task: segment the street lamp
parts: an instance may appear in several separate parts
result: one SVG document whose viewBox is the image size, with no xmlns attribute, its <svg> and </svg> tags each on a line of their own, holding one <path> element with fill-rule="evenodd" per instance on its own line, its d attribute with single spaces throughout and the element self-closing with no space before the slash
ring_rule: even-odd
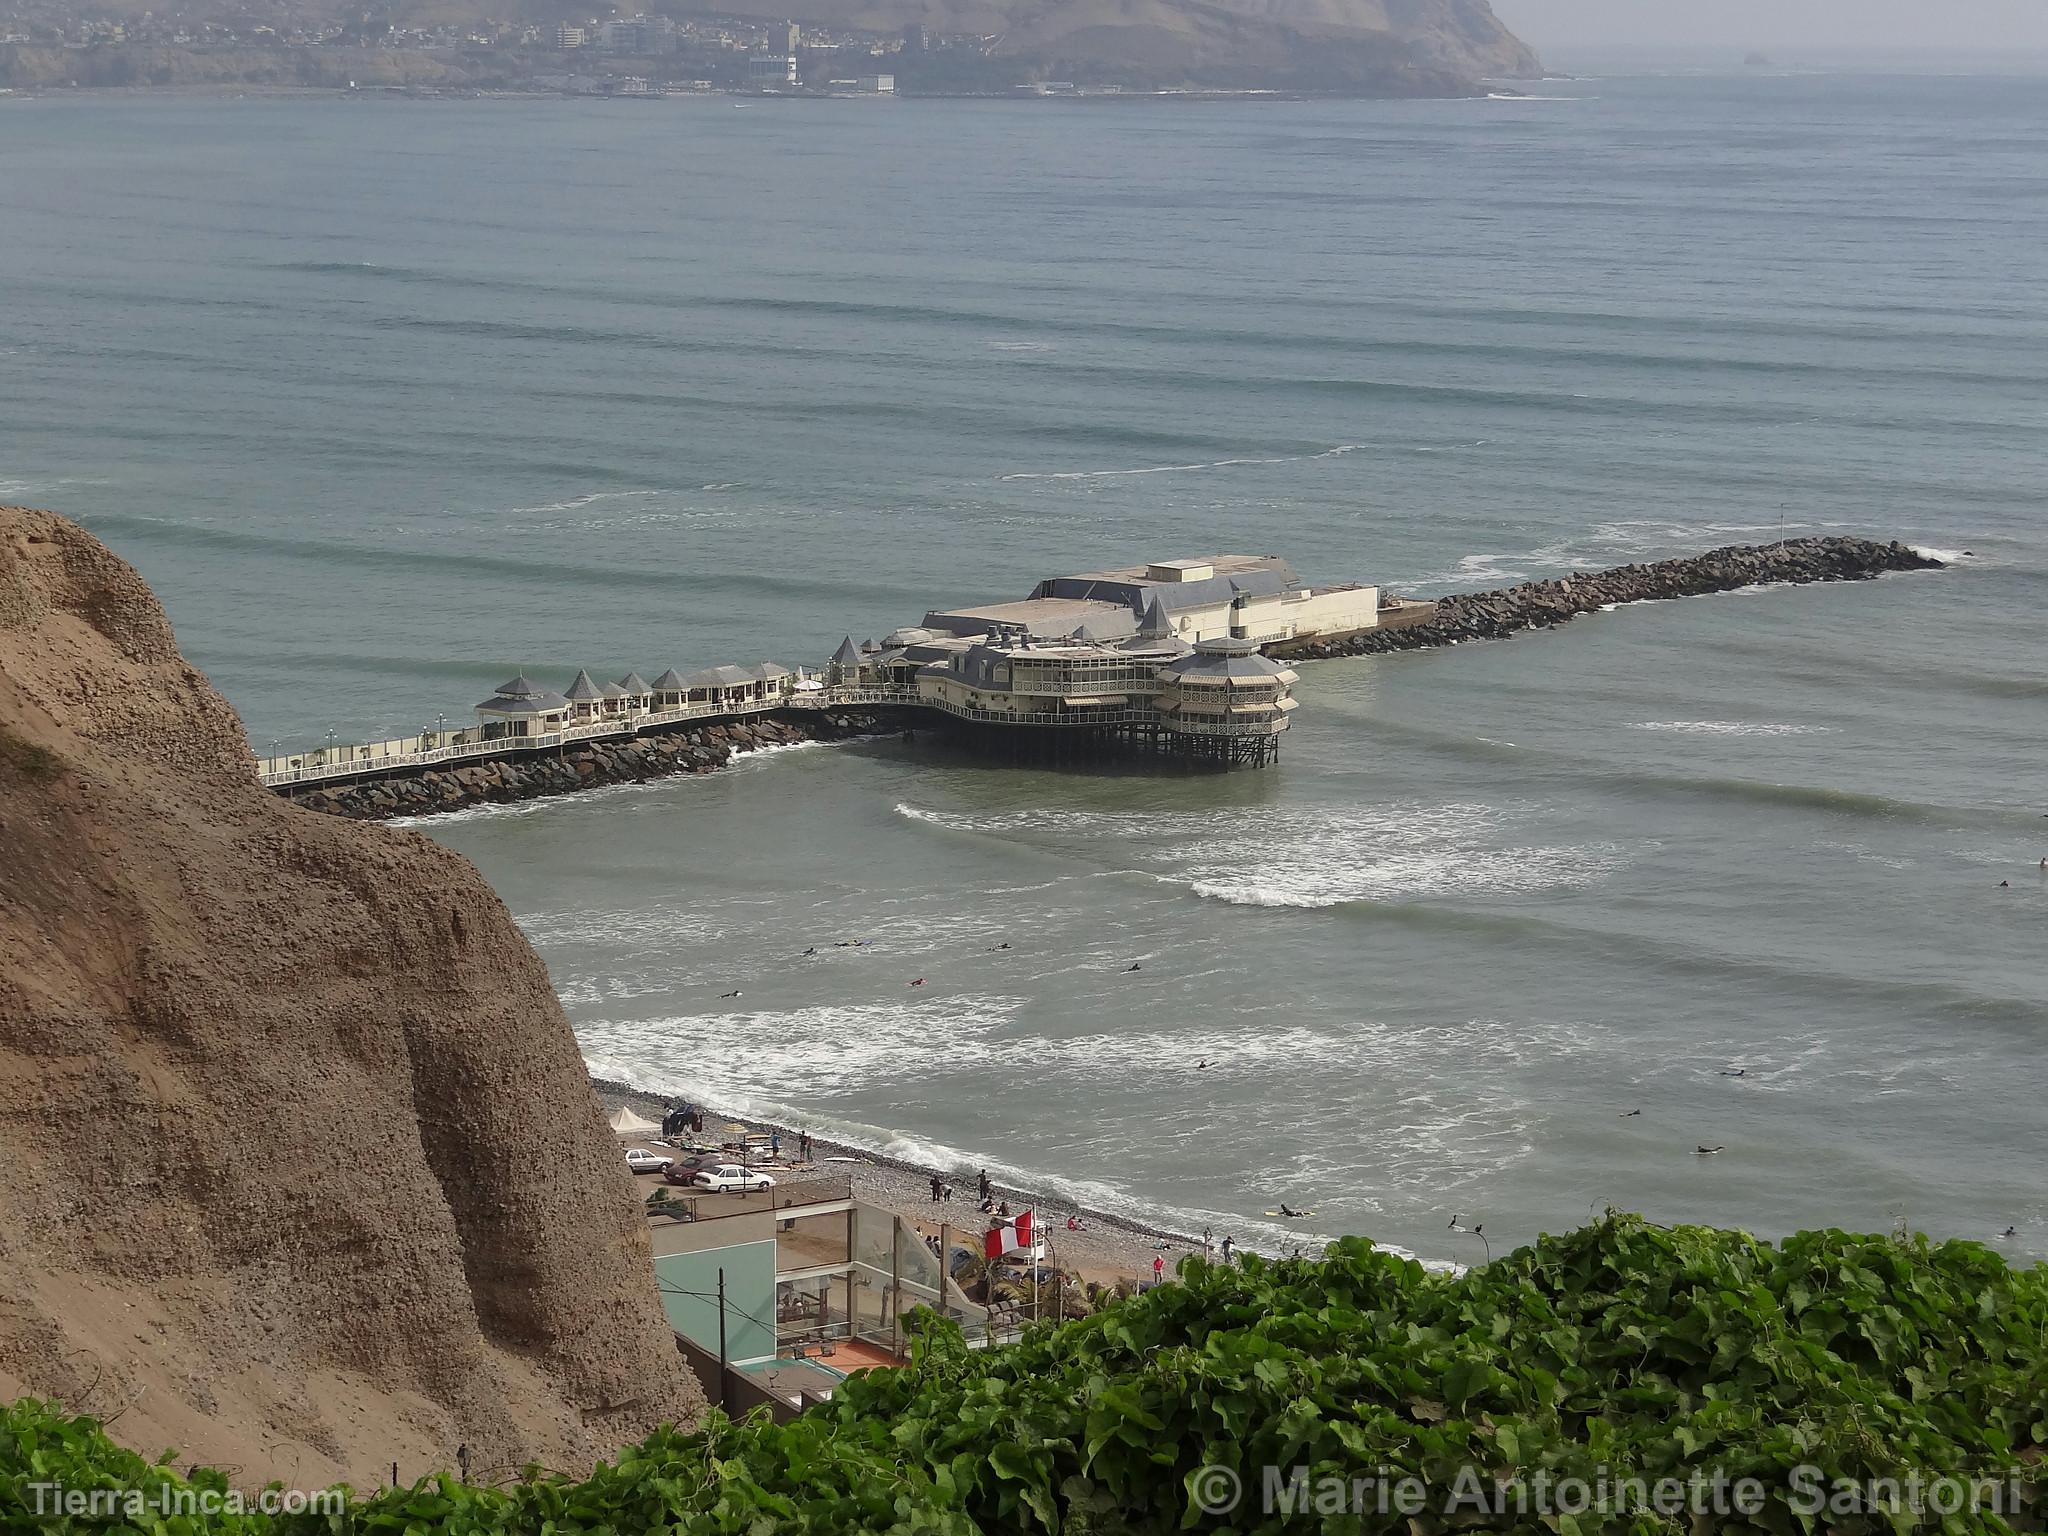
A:
<svg viewBox="0 0 2048 1536">
<path fill-rule="evenodd" d="M 337 735 L 334 729 L 330 728 L 325 732 L 325 748 L 322 760 L 331 761 L 336 747 Z"/>
</svg>

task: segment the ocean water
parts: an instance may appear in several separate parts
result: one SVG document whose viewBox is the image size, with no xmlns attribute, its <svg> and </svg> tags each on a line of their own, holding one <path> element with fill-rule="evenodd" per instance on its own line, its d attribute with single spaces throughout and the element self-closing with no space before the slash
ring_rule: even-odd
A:
<svg viewBox="0 0 2048 1536">
<path fill-rule="evenodd" d="M 1519 1242 L 1609 1206 L 1757 1229 L 1917 1226 L 2048 1254 L 2043 1047 L 2048 1030 L 2048 642 L 2048 99 L 2033 81 L 1822 76 L 1551 81 L 1534 101 L 1195 104 L 11 99 L 0 103 L 0 495 L 74 514 L 143 570 L 259 747 L 388 736 L 466 713 L 503 676 L 821 658 L 945 603 L 1023 594 L 1040 575 L 1223 549 L 1285 553 L 1309 579 L 1363 579 L 1426 595 L 1796 533 L 1854 530 L 1971 556 L 1940 573 L 1630 607 L 1511 642 L 1307 667 L 1279 767 L 1223 777 L 1062 774 L 985 766 L 898 741 L 764 753 L 725 775 L 434 820 L 425 829 L 481 865 L 545 956 L 589 1057 L 602 1071 L 1275 1248 L 1354 1230 L 1440 1260 Z"/>
</svg>

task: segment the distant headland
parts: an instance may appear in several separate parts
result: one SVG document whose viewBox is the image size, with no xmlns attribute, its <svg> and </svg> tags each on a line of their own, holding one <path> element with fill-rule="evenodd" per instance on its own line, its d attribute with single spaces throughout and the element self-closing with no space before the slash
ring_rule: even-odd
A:
<svg viewBox="0 0 2048 1536">
<path fill-rule="evenodd" d="M 1483 96 L 1487 79 L 1539 77 L 1541 61 L 1497 19 L 1486 0 L 1408 0 L 1398 8 L 1367 0 L 1060 0 L 806 0 L 794 15 L 771 0 L 723 0 L 719 11 L 684 3 L 607 20 L 567 19 L 560 8 L 484 6 L 480 0 L 372 9 L 319 0 L 283 15 L 193 11 L 185 5 L 86 7 L 73 0 L 35 0 L 0 27 L 0 88 L 225 88 L 445 95 L 516 92 L 635 97 L 725 92 L 790 96 L 1097 96 L 1315 94 L 1374 97 Z"/>
</svg>

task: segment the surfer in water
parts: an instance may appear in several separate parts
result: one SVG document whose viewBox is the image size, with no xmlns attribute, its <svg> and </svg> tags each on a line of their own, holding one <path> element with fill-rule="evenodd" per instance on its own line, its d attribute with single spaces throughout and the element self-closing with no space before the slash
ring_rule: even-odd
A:
<svg viewBox="0 0 2048 1536">
<path fill-rule="evenodd" d="M 1278 1206 L 1278 1212 L 1282 1217 L 1293 1218 L 1304 1216 L 1306 1212 L 1290 1207 L 1286 1202 L 1281 1202 Z"/>
</svg>

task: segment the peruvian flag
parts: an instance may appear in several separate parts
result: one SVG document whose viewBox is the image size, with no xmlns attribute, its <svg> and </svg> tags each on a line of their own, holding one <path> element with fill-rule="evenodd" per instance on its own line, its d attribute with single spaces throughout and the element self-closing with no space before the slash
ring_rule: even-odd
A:
<svg viewBox="0 0 2048 1536">
<path fill-rule="evenodd" d="M 1028 1208 L 1010 1221 L 990 1227 L 985 1235 L 985 1256 L 992 1260 L 1020 1251 L 1028 1251 L 1032 1246 L 1033 1213 Z"/>
</svg>

